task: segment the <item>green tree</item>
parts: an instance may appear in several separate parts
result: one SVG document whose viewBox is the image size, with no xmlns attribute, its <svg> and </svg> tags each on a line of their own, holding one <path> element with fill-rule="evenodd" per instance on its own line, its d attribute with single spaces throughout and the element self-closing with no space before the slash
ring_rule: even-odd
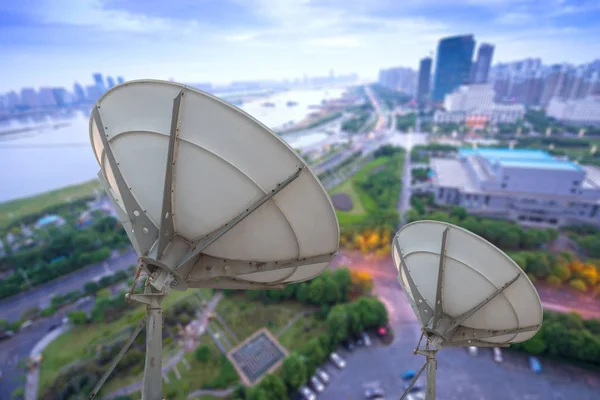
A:
<svg viewBox="0 0 600 400">
<path fill-rule="evenodd" d="M 88 320 L 88 318 L 87 314 L 83 311 L 71 311 L 67 313 L 67 314 L 69 321 L 75 325 L 79 326 L 82 325 L 86 324 Z"/>
<path fill-rule="evenodd" d="M 345 268 L 338 268 L 334 271 L 333 276 L 338 286 L 340 295 L 340 301 L 345 302 L 348 300 L 348 294 L 351 288 L 352 282 L 351 274 L 349 268 L 343 267 Z"/>
<path fill-rule="evenodd" d="M 209 360 L 210 358 L 210 349 L 208 345 L 203 344 L 198 347 L 195 351 L 195 357 L 198 361 L 205 362 Z"/>
<path fill-rule="evenodd" d="M 454 217 L 458 218 L 460 220 L 465 220 L 463 219 L 467 218 L 468 214 L 465 208 L 456 206 L 458 207 L 453 207 L 450 213 L 451 216 Z"/>
<path fill-rule="evenodd" d="M 282 367 L 282 376 L 283 380 L 291 390 L 297 390 L 307 379 L 307 369 L 305 364 L 301 356 L 296 353 L 293 353 L 284 359 Z"/>
<path fill-rule="evenodd" d="M 347 310 L 347 306 L 344 304 L 338 304 L 332 308 L 327 318 L 326 322 L 328 330 L 331 335 L 333 343 L 339 343 L 343 340 L 347 338 L 349 334 L 349 323 Z"/>
<path fill-rule="evenodd" d="M 266 400 L 279 400 L 287 398 L 287 393 L 285 385 L 281 378 L 279 376 L 272 374 L 267 374 L 262 380 L 259 384 L 259 387 L 264 390 L 267 395 Z"/>
<path fill-rule="evenodd" d="M 99 285 L 94 281 L 89 281 L 84 284 L 84 292 L 89 295 L 95 294 L 99 289 Z"/>
<path fill-rule="evenodd" d="M 309 300 L 309 286 L 307 283 L 303 282 L 297 285 L 299 286 L 296 289 L 296 298 L 299 302 L 307 304 Z"/>
<path fill-rule="evenodd" d="M 324 348 L 319 338 L 312 338 L 304 344 L 300 351 L 300 354 L 305 357 L 306 367 L 307 376 L 313 375 L 317 368 L 321 363 L 327 359 L 328 353 Z"/>
<path fill-rule="evenodd" d="M 327 296 L 326 291 L 326 284 L 325 280 L 321 275 L 311 281 L 309 285 L 309 301 L 313 304 L 319 304 L 326 303 Z"/>
</svg>

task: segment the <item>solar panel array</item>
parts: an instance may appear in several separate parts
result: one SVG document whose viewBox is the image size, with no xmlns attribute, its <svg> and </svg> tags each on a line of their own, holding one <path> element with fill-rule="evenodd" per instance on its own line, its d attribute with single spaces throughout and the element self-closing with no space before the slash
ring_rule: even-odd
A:
<svg viewBox="0 0 600 400">
<path fill-rule="evenodd" d="M 231 356 L 236 363 L 238 367 L 246 376 L 250 383 L 254 383 L 266 372 L 285 356 L 282 350 L 269 338 L 265 332 L 261 332 L 241 347 L 233 352 Z"/>
</svg>

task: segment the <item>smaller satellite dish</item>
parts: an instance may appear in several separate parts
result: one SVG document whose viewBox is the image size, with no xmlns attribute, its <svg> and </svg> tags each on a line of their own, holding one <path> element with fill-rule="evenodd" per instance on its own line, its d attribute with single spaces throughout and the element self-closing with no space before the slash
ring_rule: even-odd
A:
<svg viewBox="0 0 600 400">
<path fill-rule="evenodd" d="M 405 225 L 393 239 L 392 256 L 399 273 L 398 279 L 422 327 L 422 335 L 414 354 L 426 355 L 427 361 L 402 398 L 406 395 L 423 370 L 427 367 L 427 400 L 435 399 L 435 388 L 436 352 L 443 347 L 474 346 L 485 347 L 505 347 L 511 344 L 525 341 L 534 336 L 541 326 L 543 315 L 540 299 L 533 285 L 521 268 L 502 251 L 484 239 L 460 227 L 447 223 L 435 221 L 418 221 Z M 423 351 L 419 347 L 422 338 L 426 338 L 426 347 Z"/>
</svg>

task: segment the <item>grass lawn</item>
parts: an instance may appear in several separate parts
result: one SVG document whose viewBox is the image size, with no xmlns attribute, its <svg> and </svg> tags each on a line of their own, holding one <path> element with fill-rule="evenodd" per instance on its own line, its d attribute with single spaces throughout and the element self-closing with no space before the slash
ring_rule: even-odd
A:
<svg viewBox="0 0 600 400">
<path fill-rule="evenodd" d="M 220 375 L 223 363 L 221 355 L 216 345 L 209 334 L 204 334 L 201 339 L 201 343 L 209 346 L 211 354 L 211 358 L 207 361 L 203 362 L 197 360 L 193 352 L 188 353 L 184 356 L 190 365 L 189 371 L 183 363 L 179 363 L 177 367 L 181 375 L 181 380 L 176 379 L 174 372 L 168 374 L 169 381 L 168 385 L 163 383 L 163 394 L 170 400 L 185 400 L 190 393 L 203 388 L 207 383 L 215 381 Z M 225 383 L 227 387 L 231 386 L 237 383 L 239 379 L 234 380 Z"/>
<path fill-rule="evenodd" d="M 264 304 L 259 301 L 251 301 L 241 294 L 226 297 L 221 300 L 218 305 L 216 311 L 224 320 L 241 342 L 262 327 L 266 327 L 275 335 L 282 329 L 289 320 L 299 313 L 305 310 L 304 306 L 298 302 L 290 301 L 277 304 Z"/>
<path fill-rule="evenodd" d="M 314 313 L 298 320 L 283 333 L 278 339 L 283 346 L 290 352 L 298 350 L 302 345 L 312 338 L 317 337 L 323 333 L 327 333 L 327 328 L 324 321 L 318 319 Z M 312 327 L 310 331 L 304 331 L 307 324 Z"/>
<path fill-rule="evenodd" d="M 341 226 L 348 225 L 354 225 L 360 223 L 366 216 L 368 212 L 377 209 L 377 202 L 369 196 L 365 191 L 360 188 L 357 182 L 363 180 L 376 168 L 383 165 L 389 161 L 389 157 L 380 157 L 368 163 L 362 168 L 352 177 L 330 191 L 330 194 L 341 193 L 345 193 L 349 195 L 353 203 L 353 208 L 349 211 L 336 211 L 338 222 Z"/>
<path fill-rule="evenodd" d="M 43 352 L 43 360 L 40 367 L 40 381 L 39 392 L 43 393 L 46 387 L 53 382 L 63 367 L 76 361 L 89 359 L 94 354 L 87 349 L 92 349 L 98 344 L 105 342 L 115 335 L 120 333 L 127 327 L 138 323 L 145 314 L 145 307 L 141 305 L 131 306 L 120 319 L 107 323 L 94 323 L 79 327 L 75 327 L 49 344 Z M 168 309 L 178 302 L 196 293 L 193 289 L 185 292 L 172 291 L 163 303 L 163 309 Z M 211 290 L 203 289 L 209 297 Z"/>
<path fill-rule="evenodd" d="M 345 181 L 341 184 L 330 191 L 331 195 L 340 193 L 347 194 L 350 198 L 352 202 L 352 209 L 347 211 L 339 211 L 337 212 L 349 215 L 363 215 L 366 211 L 363 206 L 358 193 L 354 188 L 352 179 L 350 179 Z"/>
<path fill-rule="evenodd" d="M 0 228 L 8 225 L 12 220 L 17 219 L 25 215 L 32 214 L 43 210 L 49 207 L 62 204 L 66 202 L 76 200 L 88 196 L 93 195 L 95 189 L 102 189 L 98 180 L 93 180 L 81 184 L 70 186 L 41 194 L 25 198 L 17 199 L 6 202 L 0 204 Z"/>
</svg>

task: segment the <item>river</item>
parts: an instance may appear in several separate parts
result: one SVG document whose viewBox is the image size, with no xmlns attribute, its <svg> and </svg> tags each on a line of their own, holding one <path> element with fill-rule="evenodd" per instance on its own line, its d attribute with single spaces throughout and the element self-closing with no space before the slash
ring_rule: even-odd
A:
<svg viewBox="0 0 600 400">
<path fill-rule="evenodd" d="M 62 125 L 56 128 L 46 127 L 23 133 L 0 136 L 0 167 L 2 171 L 0 183 L 0 202 L 29 196 L 87 181 L 96 177 L 99 167 L 92 153 L 89 142 L 88 127 L 89 122 L 87 113 L 79 112 L 71 119 L 56 121 L 46 120 L 46 124 L 50 122 Z M 330 88 L 319 90 L 297 90 L 281 92 L 245 103 L 241 108 L 269 127 L 276 129 L 292 121 L 299 122 L 314 110 L 308 106 L 321 104 L 321 100 L 339 98 L 346 89 L 340 88 Z M 289 144 L 295 148 L 303 148 L 324 140 L 328 136 L 321 132 L 307 132 L 300 135 L 285 136 Z M 16 129 L 32 125 L 18 123 L 11 121 L 9 128 Z M 276 107 L 263 107 L 264 102 L 274 103 Z M 290 107 L 286 106 L 288 101 L 296 101 L 297 105 Z"/>
</svg>

